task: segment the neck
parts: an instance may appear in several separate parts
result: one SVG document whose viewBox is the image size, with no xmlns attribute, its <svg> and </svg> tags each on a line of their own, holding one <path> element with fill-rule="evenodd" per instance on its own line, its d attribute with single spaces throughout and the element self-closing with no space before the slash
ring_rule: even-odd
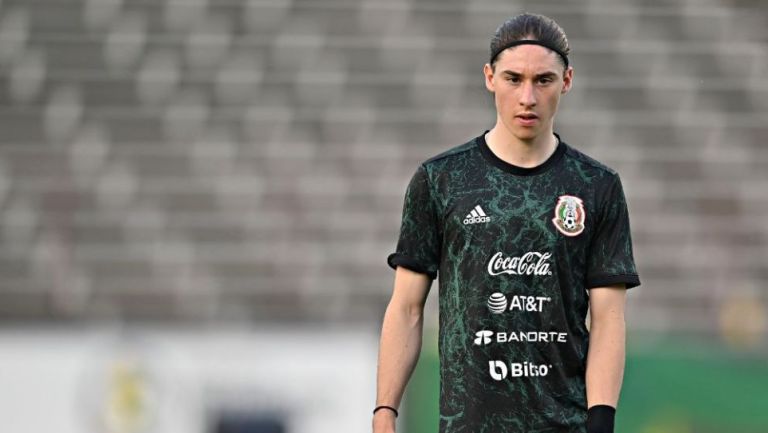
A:
<svg viewBox="0 0 768 433">
<path fill-rule="evenodd" d="M 522 140 L 512 134 L 501 122 L 497 122 L 496 126 L 486 134 L 486 141 L 490 149 L 501 159 L 511 164 L 519 167 L 530 168 L 535 167 L 543 163 L 555 152 L 558 142 L 551 127 L 545 132 L 529 140 Z"/>
</svg>

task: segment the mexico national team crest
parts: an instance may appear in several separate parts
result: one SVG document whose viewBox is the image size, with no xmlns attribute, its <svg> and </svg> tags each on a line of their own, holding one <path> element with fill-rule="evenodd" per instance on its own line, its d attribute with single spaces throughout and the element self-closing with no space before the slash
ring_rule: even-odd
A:
<svg viewBox="0 0 768 433">
<path fill-rule="evenodd" d="M 566 236 L 577 236 L 585 229 L 585 212 L 582 200 L 578 197 L 567 195 L 561 195 L 558 199 L 555 209 L 554 217 L 552 221 L 557 229 Z"/>
</svg>

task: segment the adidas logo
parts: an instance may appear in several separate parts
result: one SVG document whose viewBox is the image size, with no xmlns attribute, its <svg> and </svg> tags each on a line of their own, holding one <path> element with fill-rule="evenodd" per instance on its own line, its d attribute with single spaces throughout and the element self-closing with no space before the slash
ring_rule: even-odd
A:
<svg viewBox="0 0 768 433">
<path fill-rule="evenodd" d="M 465 225 L 469 224 L 482 223 L 486 223 L 490 221 L 490 219 L 478 204 L 465 218 L 463 222 Z"/>
</svg>

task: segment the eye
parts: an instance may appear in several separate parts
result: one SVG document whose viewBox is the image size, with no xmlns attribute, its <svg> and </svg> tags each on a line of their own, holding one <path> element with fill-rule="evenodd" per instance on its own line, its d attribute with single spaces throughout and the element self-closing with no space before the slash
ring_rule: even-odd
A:
<svg viewBox="0 0 768 433">
<path fill-rule="evenodd" d="M 539 79 L 539 83 L 542 84 L 549 84 L 553 82 L 553 79 L 550 77 L 540 77 Z"/>
<path fill-rule="evenodd" d="M 511 76 L 507 78 L 508 83 L 509 82 L 514 83 L 516 84 L 521 82 L 520 78 L 515 76 Z"/>
</svg>

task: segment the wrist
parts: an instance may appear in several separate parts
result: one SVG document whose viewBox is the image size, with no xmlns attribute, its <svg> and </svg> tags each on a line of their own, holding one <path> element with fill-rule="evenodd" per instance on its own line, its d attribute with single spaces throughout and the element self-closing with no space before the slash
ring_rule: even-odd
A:
<svg viewBox="0 0 768 433">
<path fill-rule="evenodd" d="M 615 414 L 616 410 L 614 407 L 607 405 L 595 405 L 588 409 L 587 414 L 587 433 L 614 433 L 614 428 Z"/>
<path fill-rule="evenodd" d="M 384 412 L 389 413 L 392 417 L 397 418 L 398 414 L 398 413 L 397 409 L 391 406 L 387 405 L 378 405 L 373 411 L 374 416 L 376 416 L 376 414 L 380 412 Z"/>
<path fill-rule="evenodd" d="M 376 412 L 373 417 L 372 421 L 373 433 L 392 433 L 396 431 L 396 419 L 394 415 L 391 411 L 385 410 L 381 410 Z"/>
</svg>

